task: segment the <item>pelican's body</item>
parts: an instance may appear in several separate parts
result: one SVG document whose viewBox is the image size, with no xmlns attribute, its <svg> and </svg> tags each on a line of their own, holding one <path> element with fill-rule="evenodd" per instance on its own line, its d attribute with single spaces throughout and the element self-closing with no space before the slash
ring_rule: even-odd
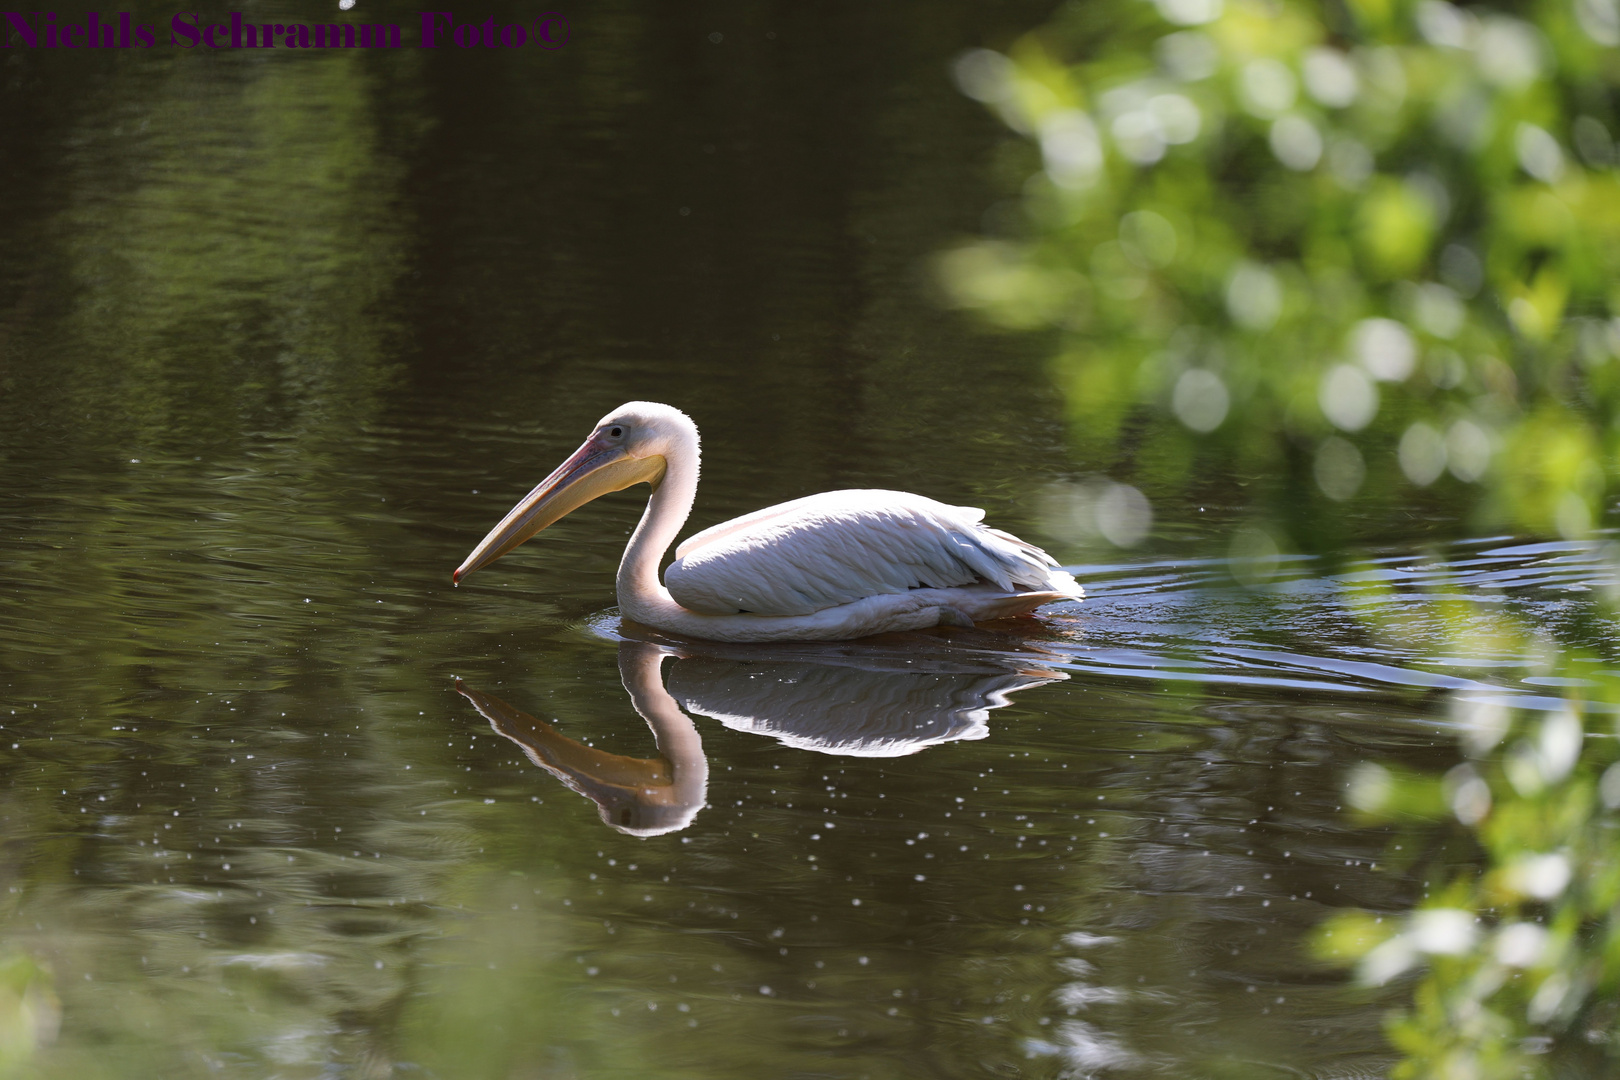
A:
<svg viewBox="0 0 1620 1080">
<path fill-rule="evenodd" d="M 654 494 L 623 555 L 617 578 L 618 603 L 625 618 L 672 634 L 718 641 L 798 641 L 850 639 L 877 633 L 974 622 L 1023 614 L 1051 601 L 1082 598 L 1081 587 L 1041 549 L 981 524 L 982 510 L 954 507 L 910 493 L 873 490 L 831 491 L 770 507 L 699 532 L 682 543 L 661 584 L 657 566 L 690 514 L 697 488 L 700 452 L 697 428 L 685 414 L 667 405 L 635 401 L 607 415 L 581 448 L 507 514 L 456 571 L 455 580 L 492 561 L 590 499 L 641 482 L 651 483 Z"/>
</svg>

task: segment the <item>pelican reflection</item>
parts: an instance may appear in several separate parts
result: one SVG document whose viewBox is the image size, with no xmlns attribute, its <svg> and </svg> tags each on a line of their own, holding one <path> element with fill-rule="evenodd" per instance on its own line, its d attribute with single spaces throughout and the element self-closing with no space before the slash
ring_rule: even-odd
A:
<svg viewBox="0 0 1620 1080">
<path fill-rule="evenodd" d="M 620 639 L 618 657 L 620 677 L 635 710 L 653 730 L 659 757 L 633 758 L 587 746 L 501 700 L 458 682 L 457 689 L 488 719 L 494 731 L 519 745 L 530 760 L 597 804 L 603 821 L 620 832 L 646 837 L 684 829 L 705 804 L 709 769 L 691 713 L 706 716 L 736 730 L 766 735 L 795 748 L 843 756 L 900 757 L 935 744 L 988 736 L 987 713 L 1010 703 L 1010 694 L 1068 676 L 1000 654 L 940 652 L 937 645 L 926 652 L 906 646 L 677 644 Z M 664 659 L 676 659 L 665 678 Z"/>
</svg>

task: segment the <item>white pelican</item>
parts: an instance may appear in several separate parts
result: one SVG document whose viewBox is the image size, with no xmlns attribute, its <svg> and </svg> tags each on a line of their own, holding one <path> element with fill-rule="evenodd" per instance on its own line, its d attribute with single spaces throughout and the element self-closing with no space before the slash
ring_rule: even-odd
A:
<svg viewBox="0 0 1620 1080">
<path fill-rule="evenodd" d="M 915 494 L 878 490 L 845 490 L 809 496 L 751 513 L 700 532 L 681 543 L 661 585 L 658 564 L 691 512 L 698 483 L 700 451 L 697 427 L 684 413 L 667 405 L 634 401 L 607 414 L 580 448 L 518 503 L 454 572 L 454 582 L 506 553 L 581 505 L 602 495 L 646 481 L 653 489 L 647 507 L 625 550 L 617 575 L 617 597 L 625 619 L 685 637 L 734 642 L 835 640 L 1021 615 L 1049 602 L 1083 597 L 1082 588 L 1042 550 L 1000 530 L 982 526 L 983 510 L 950 506 Z"/>
</svg>

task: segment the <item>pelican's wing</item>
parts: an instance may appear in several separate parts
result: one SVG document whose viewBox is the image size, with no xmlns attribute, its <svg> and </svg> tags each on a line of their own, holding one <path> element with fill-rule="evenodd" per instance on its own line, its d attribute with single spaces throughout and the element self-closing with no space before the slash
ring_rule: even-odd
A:
<svg viewBox="0 0 1620 1080">
<path fill-rule="evenodd" d="M 986 580 L 1007 591 L 1056 591 L 1078 596 L 1078 588 L 1045 552 L 1006 533 L 982 526 L 983 510 L 950 506 L 911 493 L 876 490 L 847 490 L 814 495 L 758 511 L 700 532 L 682 543 L 664 578 L 673 598 L 687 609 L 712 615 L 745 611 L 765 615 L 802 615 L 876 595 L 900 593 L 916 587 L 949 588 Z"/>
</svg>

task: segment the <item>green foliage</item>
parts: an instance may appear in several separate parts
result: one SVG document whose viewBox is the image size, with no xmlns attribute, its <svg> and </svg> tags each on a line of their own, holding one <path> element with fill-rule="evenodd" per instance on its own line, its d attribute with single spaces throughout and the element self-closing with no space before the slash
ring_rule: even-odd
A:
<svg viewBox="0 0 1620 1080">
<path fill-rule="evenodd" d="M 1421 901 L 1405 915 L 1344 911 L 1319 928 L 1317 954 L 1334 965 L 1357 964 L 1360 981 L 1378 986 L 1420 968 L 1409 1007 L 1390 1018 L 1388 1035 L 1404 1057 L 1394 1077 L 1501 1080 L 1571 1074 L 1584 1058 L 1607 1061 L 1593 1075 L 1606 1075 L 1620 1055 L 1620 1013 L 1612 1007 L 1620 980 L 1620 870 L 1615 841 L 1620 822 L 1620 687 L 1610 663 L 1507 611 L 1481 614 L 1477 594 L 1454 582 L 1432 587 L 1418 612 L 1410 588 L 1370 566 L 1362 568 L 1347 599 L 1369 636 L 1431 655 L 1514 656 L 1532 659 L 1538 684 L 1563 688 L 1562 704 L 1542 699 L 1532 707 L 1510 708 L 1502 694 L 1480 684 L 1456 692 L 1451 716 L 1463 760 L 1441 776 L 1364 761 L 1348 776 L 1347 803 L 1365 820 L 1396 825 L 1403 842 L 1389 854 L 1427 879 Z M 1599 618 L 1612 619 L 1616 599 L 1611 588 L 1593 607 Z M 1611 544 L 1597 553 L 1612 563 L 1618 553 Z"/>
<path fill-rule="evenodd" d="M 1514 13 L 1409 0 L 1156 0 L 1156 4 L 1073 5 L 1004 54 L 981 50 L 959 59 L 957 81 L 1027 140 L 1010 149 L 1011 172 L 1022 182 L 1018 214 L 999 218 L 1004 235 L 971 243 L 943 256 L 940 276 L 954 300 L 1009 328 L 1052 328 L 1060 339 L 1054 364 L 1078 438 L 1135 453 L 1140 483 L 1159 499 L 1183 496 L 1194 484 L 1230 475 L 1271 477 L 1257 510 L 1307 543 L 1332 544 L 1334 517 L 1357 500 L 1447 500 L 1470 509 L 1476 527 L 1503 525 L 1573 537 L 1588 534 L 1615 486 L 1620 430 L 1620 188 L 1613 93 L 1620 77 L 1620 9 L 1613 0 L 1543 0 Z"/>
<path fill-rule="evenodd" d="M 1360 911 L 1343 914 L 1326 924 L 1318 938 L 1319 954 L 1338 963 L 1357 959 L 1362 980 L 1379 985 L 1420 964 L 1428 964 L 1408 1010 L 1392 1019 L 1388 1033 L 1406 1058 L 1392 1075 L 1399 1078 L 1513 1078 L 1551 1075 L 1550 1047 L 1576 1052 L 1586 1042 L 1594 1055 L 1620 1041 L 1620 1014 L 1612 1007 L 1620 984 L 1620 865 L 1614 845 L 1620 807 L 1620 758 L 1611 693 L 1599 707 L 1572 702 L 1562 710 L 1510 712 L 1498 704 L 1465 703 L 1456 714 L 1471 758 L 1439 778 L 1398 776 L 1378 765 L 1364 764 L 1351 779 L 1350 799 L 1364 814 L 1396 820 L 1451 817 L 1468 830 L 1485 854 L 1481 873 L 1457 877 L 1401 919 L 1382 919 Z"/>
</svg>

